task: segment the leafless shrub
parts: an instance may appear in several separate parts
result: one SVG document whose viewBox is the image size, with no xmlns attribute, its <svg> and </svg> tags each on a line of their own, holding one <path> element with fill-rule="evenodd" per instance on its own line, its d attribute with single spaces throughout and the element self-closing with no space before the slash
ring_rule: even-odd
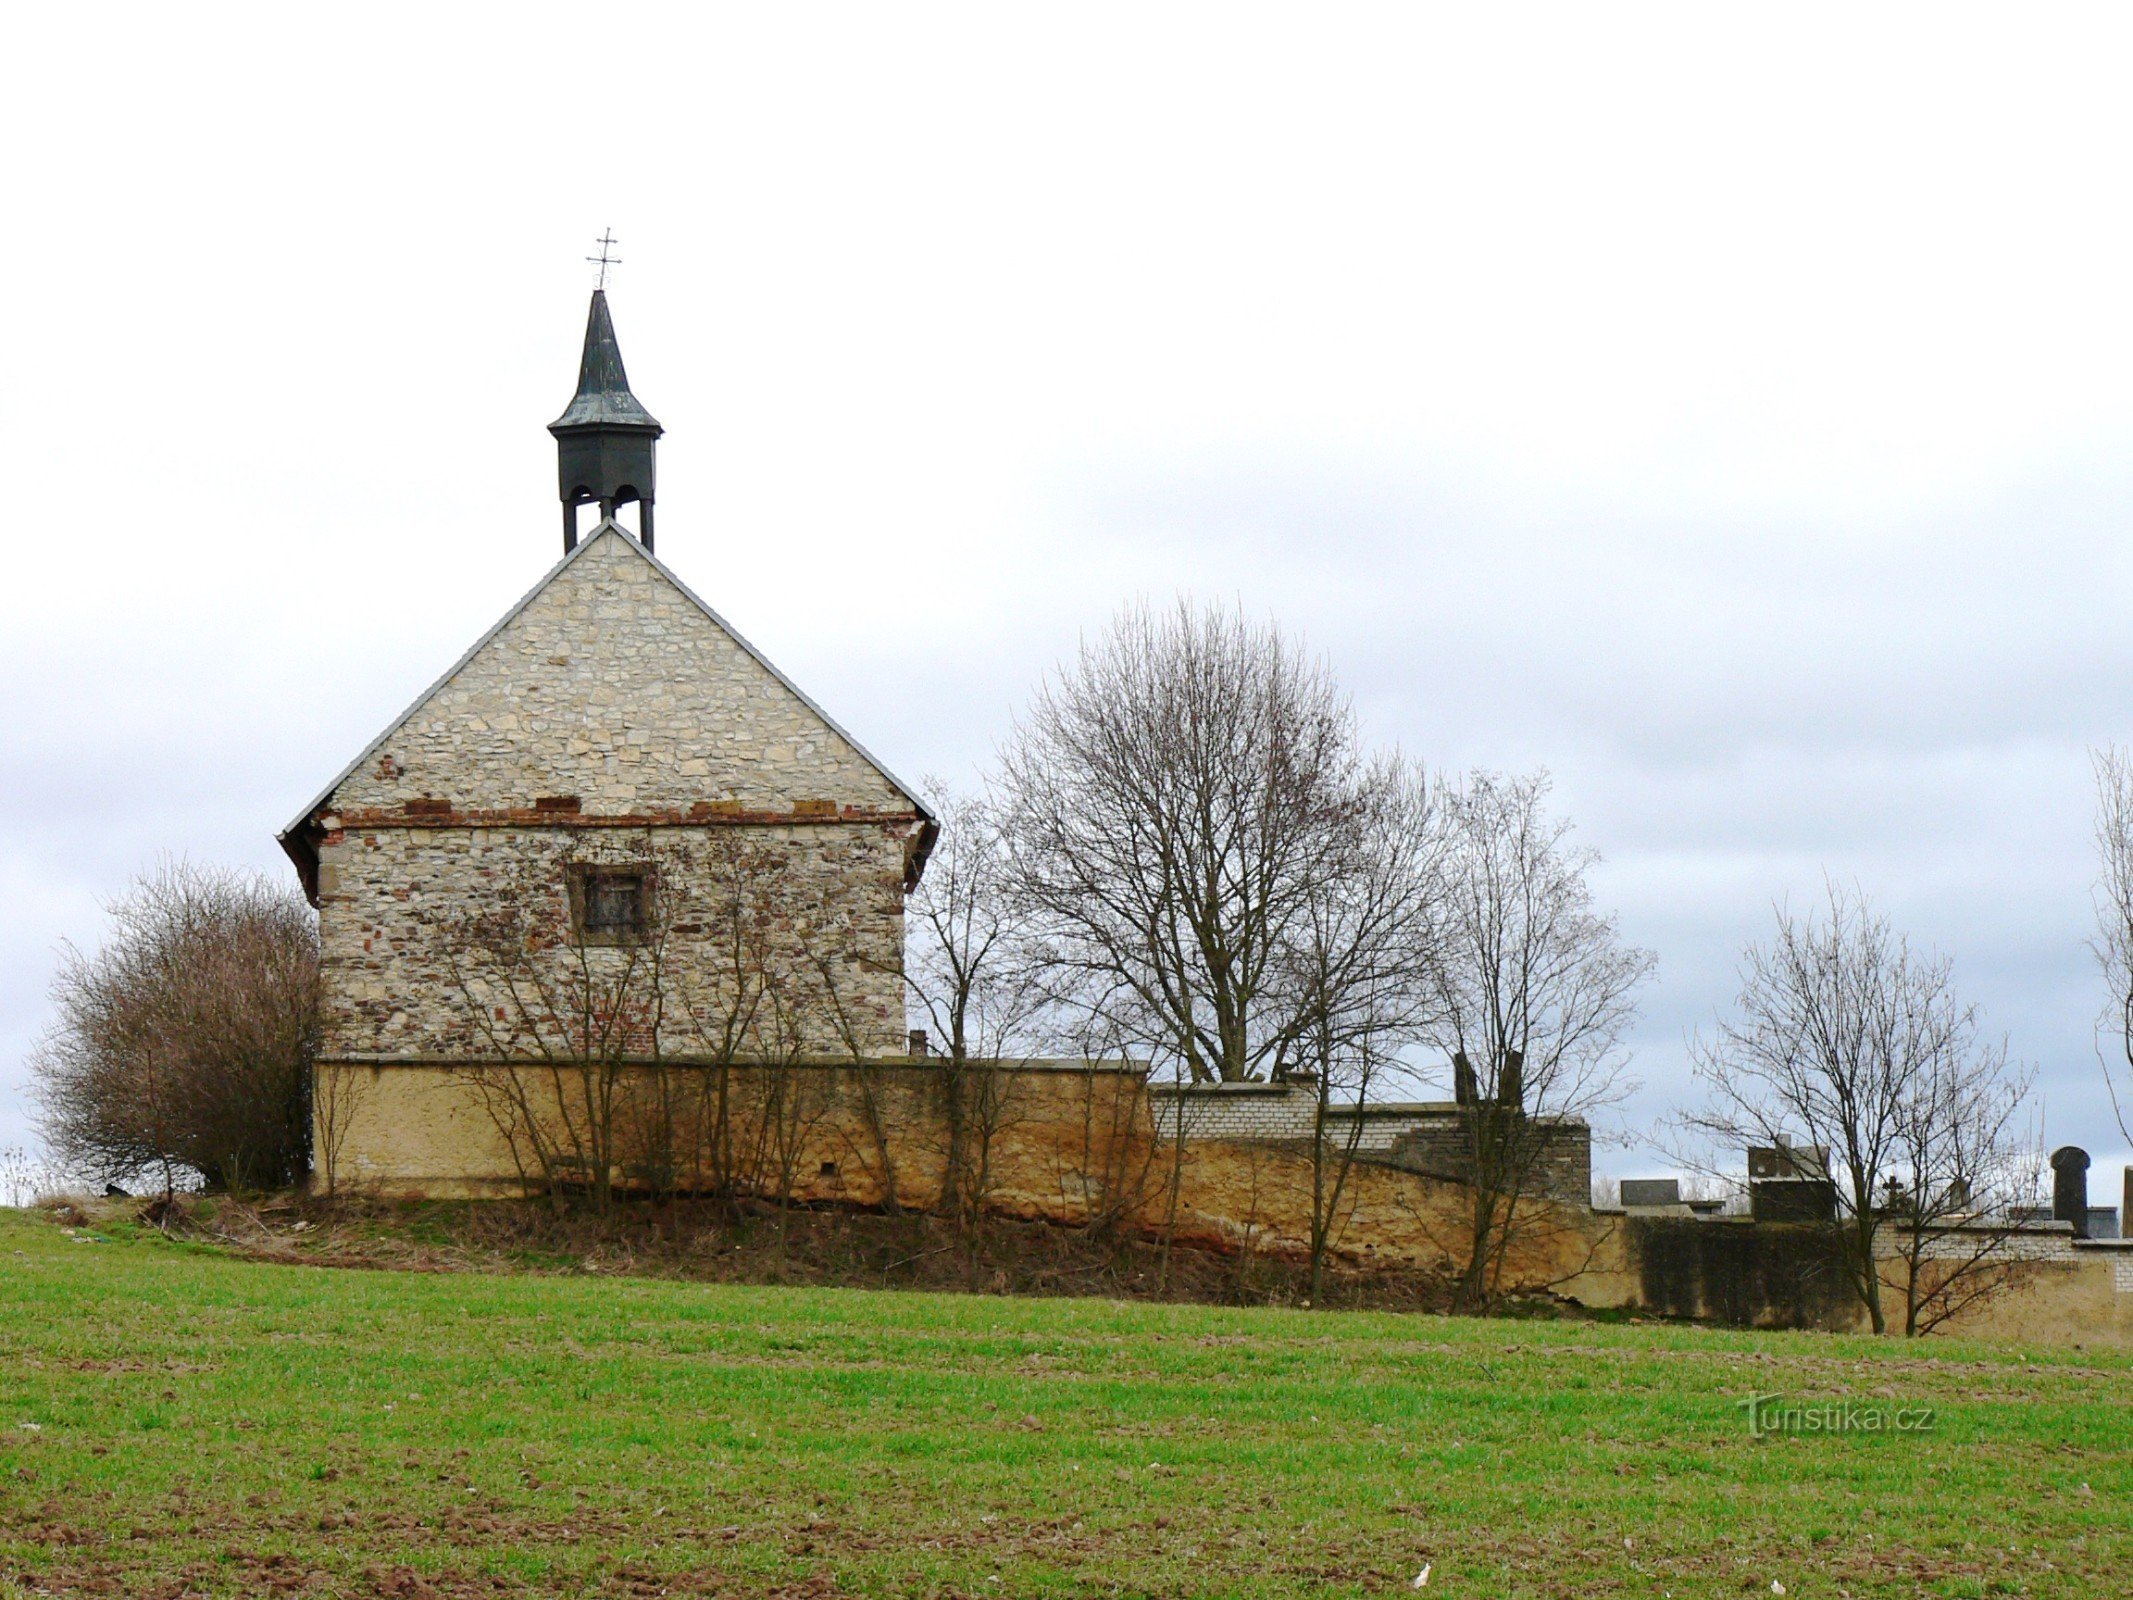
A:
<svg viewBox="0 0 2133 1600">
<path fill-rule="evenodd" d="M 631 1061 L 657 1048 L 665 993 L 660 981 L 671 920 L 667 911 L 674 872 L 664 873 L 654 915 L 641 936 L 602 945 L 574 937 L 568 874 L 582 862 L 570 854 L 556 861 L 522 857 L 508 869 L 503 891 L 458 919 L 442 944 L 474 1035 L 497 1066 L 470 1074 L 472 1090 L 501 1135 L 524 1181 L 537 1183 L 558 1199 L 581 1189 L 599 1210 L 610 1203 L 620 1161 L 618 1114 Z"/>
<path fill-rule="evenodd" d="M 1130 1220 L 1144 1217 L 1157 1178 L 1155 1144 L 1145 1136 L 1153 1124 L 1151 1100 L 1145 1075 L 1133 1070 L 1124 1084 L 1099 1064 L 1125 1059 L 1125 1046 L 1101 1012 L 1079 1016 L 1079 1025 L 1067 1034 L 1067 1059 L 1083 1064 L 1076 1075 L 1074 1140 L 1061 1159 L 1061 1196 L 1069 1213 L 1078 1210 L 1086 1227 L 1099 1234 L 1112 1235 Z M 1167 1273 L 1169 1250 L 1167 1236 L 1162 1258 Z"/>
<path fill-rule="evenodd" d="M 485 1064 L 467 1078 L 528 1186 L 607 1209 L 619 1185 L 668 1201 L 683 1192 L 790 1200 L 801 1152 L 830 1105 L 822 1071 L 800 1071 L 809 1056 L 835 1052 L 839 1004 L 825 982 L 838 966 L 836 929 L 811 916 L 779 844 L 734 830 L 703 841 L 675 841 L 648 832 L 641 839 L 603 841 L 596 851 L 575 840 L 513 861 L 484 907 L 461 918 L 444 943 L 467 1020 L 468 1042 Z M 614 867 L 622 860 L 648 883 L 640 923 L 625 937 L 590 939 L 574 922 L 570 885 L 579 870 Z"/>
<path fill-rule="evenodd" d="M 176 862 L 145 874 L 106 907 L 112 926 L 108 940 L 93 954 L 65 945 L 51 993 L 59 1018 L 30 1057 L 45 1134 L 60 1161 L 94 1180 L 132 1182 L 145 1171 L 169 1194 L 191 1174 L 212 1188 L 281 1186 L 296 1182 L 306 1169 L 310 1140 L 310 1077 L 320 1029 L 316 919 L 298 895 L 266 878 Z"/>
<path fill-rule="evenodd" d="M 0 1148 L 0 1204 L 15 1208 L 28 1207 L 43 1195 L 55 1192 L 62 1186 L 59 1176 L 48 1164 L 21 1147 Z"/>
</svg>

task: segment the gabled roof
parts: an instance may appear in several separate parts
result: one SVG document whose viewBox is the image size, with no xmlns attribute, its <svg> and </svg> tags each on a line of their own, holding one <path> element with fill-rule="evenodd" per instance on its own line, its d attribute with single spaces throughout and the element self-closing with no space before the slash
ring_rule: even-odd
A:
<svg viewBox="0 0 2133 1600">
<path fill-rule="evenodd" d="M 915 790 L 896 775 L 822 707 L 640 543 L 611 519 L 604 519 L 595 530 L 557 563 L 458 659 L 355 755 L 276 837 L 310 886 L 317 867 L 315 841 L 309 837 L 316 817 L 333 798 L 337 790 L 560 577 L 606 538 L 617 539 L 643 560 L 856 753 L 910 804 L 927 825 L 927 837 L 920 843 L 920 867 L 938 819 Z"/>
</svg>

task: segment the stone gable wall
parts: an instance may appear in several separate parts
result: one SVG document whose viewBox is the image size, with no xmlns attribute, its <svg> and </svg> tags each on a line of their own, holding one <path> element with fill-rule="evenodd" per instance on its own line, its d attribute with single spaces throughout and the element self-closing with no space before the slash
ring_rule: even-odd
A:
<svg viewBox="0 0 2133 1600">
<path fill-rule="evenodd" d="M 783 813 L 811 803 L 831 813 L 909 813 L 911 805 L 871 763 L 663 575 L 633 541 L 612 529 L 600 534 L 336 789 L 328 808 L 363 813 L 400 810 L 411 801 L 446 801 L 455 813 L 527 809 L 544 797 L 575 797 L 587 814 L 631 815 L 713 805 Z"/>
<path fill-rule="evenodd" d="M 580 950 L 569 939 L 568 875 L 572 863 L 648 863 L 658 875 L 656 906 L 669 926 L 657 964 L 668 1002 L 662 1050 L 701 1053 L 708 1029 L 728 1013 L 735 941 L 765 953 L 749 964 L 775 978 L 779 1003 L 802 1017 L 809 1046 L 830 1053 L 901 1051 L 905 1038 L 902 981 L 902 875 L 909 824 L 828 823 L 769 827 L 371 827 L 330 833 L 321 848 L 320 917 L 325 1056 L 492 1058 L 516 1000 L 499 990 L 493 969 L 499 918 L 523 915 L 531 969 L 550 992 L 572 997 L 618 981 L 629 953 L 611 949 Z M 642 952 L 623 1004 L 652 992 Z M 477 1009 L 495 1028 L 476 1027 Z"/>
</svg>

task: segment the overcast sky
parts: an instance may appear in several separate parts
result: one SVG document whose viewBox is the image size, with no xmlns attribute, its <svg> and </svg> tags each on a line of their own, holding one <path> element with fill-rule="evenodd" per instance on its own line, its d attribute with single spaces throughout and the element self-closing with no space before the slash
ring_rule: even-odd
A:
<svg viewBox="0 0 2133 1600">
<path fill-rule="evenodd" d="M 1637 1037 L 1633 1133 L 1684 1096 L 1684 1036 L 1731 998 L 1739 948 L 1835 873 L 1956 959 L 1959 979 L 2043 1077 L 2049 1138 L 2096 1152 L 2095 1200 L 2114 1201 L 2120 1149 L 2093 1050 L 2088 747 L 2133 734 L 2133 242 L 2128 25 L 2115 9 L 2031 8 L 686 7 L 41 7 L 9 19 L 0 459 L 15 517 L 0 611 L 0 1148 L 31 1137 L 23 1071 L 59 940 L 97 938 L 100 902 L 163 852 L 289 873 L 272 834 L 558 555 L 551 420 L 571 393 L 596 234 L 621 239 L 611 300 L 636 391 L 662 421 L 660 555 L 897 771 L 966 777 L 984 763 L 1034 681 L 1128 598 L 1188 589 L 1273 615 L 1329 655 L 1376 736 L 1440 765 L 1548 766 L 1628 932 L 1660 957 Z"/>
</svg>

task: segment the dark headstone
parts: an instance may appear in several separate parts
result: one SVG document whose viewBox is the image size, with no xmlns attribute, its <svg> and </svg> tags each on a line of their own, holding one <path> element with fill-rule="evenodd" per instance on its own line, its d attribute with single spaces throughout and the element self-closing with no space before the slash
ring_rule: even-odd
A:
<svg viewBox="0 0 2133 1600">
<path fill-rule="evenodd" d="M 1835 1220 L 1837 1206 L 1835 1185 L 1826 1178 L 1789 1178 L 1751 1179 L 1749 1187 L 1751 1217 L 1758 1222 L 1804 1222 L 1825 1223 Z"/>
<path fill-rule="evenodd" d="M 2070 1223 L 2077 1237 L 2088 1237 L 2087 1173 L 2092 1161 L 2087 1152 L 2077 1147 L 2067 1146 L 2054 1151 L 2049 1158 L 2054 1175 L 2053 1214 L 2055 1220 Z"/>
<path fill-rule="evenodd" d="M 1681 1203 L 1680 1183 L 1677 1178 L 1623 1179 L 1620 1186 L 1620 1203 L 1625 1207 L 1675 1206 Z"/>
<path fill-rule="evenodd" d="M 1829 1151 L 1824 1147 L 1792 1146 L 1781 1142 L 1770 1148 L 1751 1147 L 1747 1152 L 1748 1174 L 1751 1179 L 1827 1179 L 1829 1171 Z"/>
<path fill-rule="evenodd" d="M 1500 1103 L 1506 1106 L 1517 1108 L 1523 1106 L 1523 1055 L 1521 1051 L 1506 1049 L 1503 1053 L 1498 1096 Z"/>
<path fill-rule="evenodd" d="M 1475 1072 L 1468 1056 L 1463 1052 L 1456 1052 L 1453 1057 L 1454 1077 L 1454 1099 L 1458 1105 L 1473 1105 L 1479 1098 Z"/>
</svg>

